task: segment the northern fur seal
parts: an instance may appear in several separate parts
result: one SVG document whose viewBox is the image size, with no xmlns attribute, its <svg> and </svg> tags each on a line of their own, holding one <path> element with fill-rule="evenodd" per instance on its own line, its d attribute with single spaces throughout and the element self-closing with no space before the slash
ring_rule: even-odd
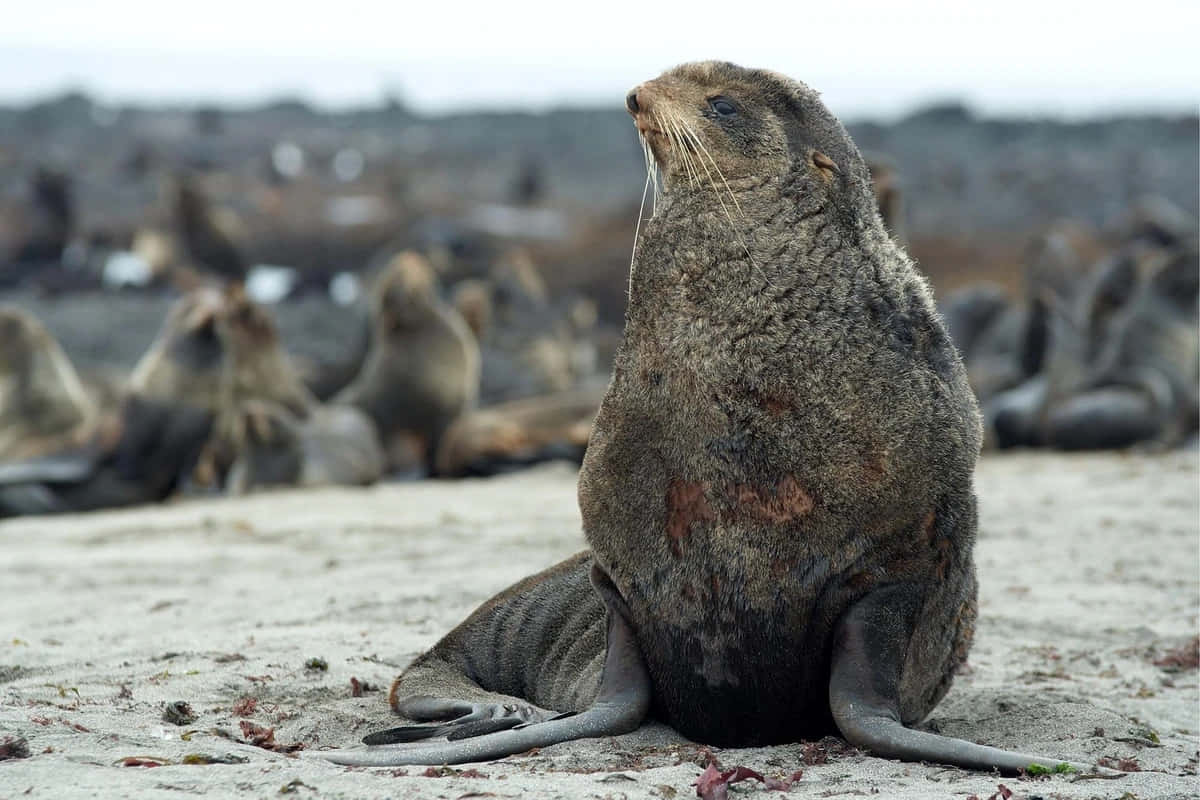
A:
<svg viewBox="0 0 1200 800">
<path fill-rule="evenodd" d="M 0 462 L 31 457 L 62 447 L 81 443 L 92 431 L 99 417 L 98 405 L 88 395 L 75 369 L 58 343 L 35 317 L 18 308 L 0 306 Z"/>
<path fill-rule="evenodd" d="M 479 389 L 480 360 L 477 342 L 461 316 L 438 297 L 436 276 L 427 261 L 415 252 L 406 251 L 393 258 L 373 285 L 371 302 L 372 326 L 370 349 L 355 380 L 334 397 L 334 402 L 358 407 L 374 420 L 393 469 L 412 468 L 394 455 L 400 450 L 411 453 L 405 445 L 415 439 L 420 459 L 431 472 L 443 432 L 458 416 L 476 406 Z"/>
<path fill-rule="evenodd" d="M 224 483 L 235 493 L 266 485 L 370 484 L 382 474 L 383 455 L 373 423 L 363 412 L 348 406 L 321 406 L 304 386 L 283 347 L 274 321 L 266 310 L 251 301 L 236 282 L 221 290 L 206 288 L 191 291 L 171 308 L 159 336 L 135 369 L 130 383 L 141 393 L 175 405 L 198 408 L 215 415 L 216 423 L 196 480 L 202 485 Z"/>
<path fill-rule="evenodd" d="M 1197 300 L 1200 277 L 1195 266 L 1199 255 L 1195 244 L 1164 249 L 1134 241 L 1100 263 L 1072 294 L 1045 294 L 1053 301 L 1042 306 L 1046 329 L 1042 370 L 1019 386 L 995 396 L 985 407 L 985 417 L 1002 446 L 1046 445 L 1071 450 L 1127 447 L 1138 443 L 1164 448 L 1181 443 L 1200 427 L 1200 339 Z"/>
<path fill-rule="evenodd" d="M 102 407 L 89 395 L 60 346 L 37 320 L 19 309 L 0 309 L 0 516 L 80 511 L 164 500 L 194 464 L 211 427 L 211 415 L 201 411 L 175 408 L 133 393 L 121 396 L 110 410 Z"/>
<path fill-rule="evenodd" d="M 179 229 L 183 243 L 189 255 L 200 267 L 226 279 L 240 281 L 245 279 L 248 267 L 246 260 L 235 241 L 235 223 L 231 215 L 219 213 L 213 209 L 197 178 L 189 176 L 179 176 L 175 188 L 175 210 Z"/>
<path fill-rule="evenodd" d="M 375 765 L 477 761 L 577 738 L 633 731 L 650 713 L 693 740 L 724 745 L 768 744 L 839 731 L 852 743 L 884 756 L 1014 771 L 1051 761 L 908 729 L 938 703 L 968 653 L 976 616 L 974 467 L 980 445 L 980 420 L 962 365 L 934 309 L 926 283 L 880 222 L 865 164 L 843 128 L 809 88 L 776 73 L 705 61 L 676 68 L 630 92 L 626 102 L 669 187 L 637 243 L 624 336 L 578 480 L 580 506 L 589 550 L 515 585 L 488 602 L 409 667 L 391 687 L 391 706 L 409 719 L 443 722 L 368 735 L 368 750 L 320 753 L 337 763 Z"/>
<path fill-rule="evenodd" d="M 77 216 L 72 191 L 72 180 L 63 172 L 40 165 L 29 178 L 31 197 L 30 211 L 25 239 L 17 249 L 7 260 L 15 264 L 58 264 L 76 228 Z"/>
<path fill-rule="evenodd" d="M 594 372 L 595 348 L 589 339 L 596 322 L 596 307 L 584 298 L 577 298 L 568 305 L 552 301 L 536 264 L 526 250 L 518 248 L 503 253 L 484 279 L 467 279 L 455 284 L 452 295 L 454 305 L 475 334 L 480 346 L 482 361 L 480 394 L 482 402 L 488 405 L 559 393 L 572 389 Z"/>
<path fill-rule="evenodd" d="M 517 400 L 478 409 L 463 415 L 446 432 L 437 455 L 437 474 L 447 477 L 478 476 L 490 475 L 551 459 L 565 459 L 580 462 L 585 452 L 592 423 L 605 391 L 601 387 L 566 391 Z"/>
</svg>

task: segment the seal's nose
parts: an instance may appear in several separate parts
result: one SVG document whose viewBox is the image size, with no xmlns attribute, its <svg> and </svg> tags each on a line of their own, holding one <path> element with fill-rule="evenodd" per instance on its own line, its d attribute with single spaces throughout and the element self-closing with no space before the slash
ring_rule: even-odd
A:
<svg viewBox="0 0 1200 800">
<path fill-rule="evenodd" d="M 629 92 L 626 98 L 626 106 L 629 113 L 636 114 L 640 109 L 637 98 L 637 92 L 636 89 Z"/>
</svg>

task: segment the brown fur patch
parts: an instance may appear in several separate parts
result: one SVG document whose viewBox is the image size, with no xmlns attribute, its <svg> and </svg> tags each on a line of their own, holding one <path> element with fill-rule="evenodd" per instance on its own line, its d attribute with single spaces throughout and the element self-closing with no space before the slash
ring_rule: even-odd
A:
<svg viewBox="0 0 1200 800">
<path fill-rule="evenodd" d="M 686 481 L 675 479 L 669 485 L 666 496 L 667 516 L 667 534 L 672 552 L 678 559 L 682 554 L 682 544 L 691 532 L 692 525 L 698 522 L 712 521 L 717 517 L 705 494 L 709 486 L 703 483 Z"/>
<path fill-rule="evenodd" d="M 771 395 L 759 395 L 758 399 L 761 406 L 771 417 L 778 417 L 783 415 L 790 410 L 790 404 L 778 397 Z"/>
<path fill-rule="evenodd" d="M 848 579 L 846 583 L 847 587 L 856 592 L 862 592 L 868 589 L 874 585 L 876 581 L 876 577 L 872 572 L 864 571 L 855 574 Z"/>
<path fill-rule="evenodd" d="M 931 546 L 934 545 L 936 515 L 936 511 L 929 511 L 922 521 L 921 530 L 924 535 Z"/>
<path fill-rule="evenodd" d="M 955 621 L 955 626 L 958 632 L 955 641 L 950 660 L 951 674 L 967 661 L 967 657 L 974 637 L 977 614 L 977 604 L 973 595 L 967 598 L 961 606 Z"/>
<path fill-rule="evenodd" d="M 398 696 L 398 692 L 402 676 L 394 679 L 390 687 L 387 700 L 389 705 L 393 710 L 398 711 L 398 704 L 400 699 Z"/>
<path fill-rule="evenodd" d="M 950 540 L 946 538 L 942 538 L 937 541 L 935 548 L 937 552 L 936 577 L 939 581 L 944 580 L 949 572 L 952 560 L 951 545 Z"/>
<path fill-rule="evenodd" d="M 741 484 L 736 486 L 734 493 L 737 509 L 756 519 L 776 524 L 787 522 L 805 515 L 813 509 L 814 503 L 811 496 L 793 475 L 783 477 L 773 488 L 768 489 Z"/>
<path fill-rule="evenodd" d="M 877 450 L 866 453 L 862 465 L 862 470 L 865 478 L 872 482 L 881 482 L 887 475 L 887 469 L 888 463 L 887 452 L 882 450 Z"/>
</svg>

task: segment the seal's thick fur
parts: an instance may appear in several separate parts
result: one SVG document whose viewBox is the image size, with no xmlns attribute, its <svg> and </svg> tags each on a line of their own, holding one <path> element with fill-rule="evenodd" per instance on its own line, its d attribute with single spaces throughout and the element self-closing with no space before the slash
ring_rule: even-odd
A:
<svg viewBox="0 0 1200 800">
<path fill-rule="evenodd" d="M 908 729 L 942 698 L 970 646 L 976 613 L 974 468 L 980 445 L 980 418 L 960 361 L 937 315 L 926 283 L 880 221 L 866 165 L 843 128 L 810 89 L 777 73 L 709 62 L 684 65 L 636 88 L 626 100 L 668 187 L 637 243 L 624 336 L 578 479 L 583 526 L 591 550 L 513 587 L 486 604 L 396 679 L 391 704 L 410 719 L 452 719 L 448 724 L 399 728 L 366 738 L 375 750 L 326 754 L 339 763 L 429 763 L 486 758 L 572 738 L 620 733 L 636 727 L 648 712 L 695 740 L 724 745 L 768 744 L 834 732 L 881 755 L 1018 770 L 1035 759 Z M 447 735 L 451 742 L 410 742 Z"/>
</svg>

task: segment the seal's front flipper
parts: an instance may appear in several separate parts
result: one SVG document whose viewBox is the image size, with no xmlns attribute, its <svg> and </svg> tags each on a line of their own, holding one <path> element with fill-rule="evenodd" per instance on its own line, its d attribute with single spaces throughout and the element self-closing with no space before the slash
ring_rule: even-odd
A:
<svg viewBox="0 0 1200 800">
<path fill-rule="evenodd" d="M 307 751 L 306 755 L 323 758 L 338 764 L 358 766 L 385 766 L 462 763 L 489 760 L 575 739 L 617 735 L 634 730 L 645 717 L 651 702 L 650 680 L 631 625 L 625 603 L 605 573 L 594 565 L 591 574 L 592 583 L 607 608 L 606 648 L 603 670 L 596 698 L 587 709 L 577 714 L 559 714 L 543 720 L 523 721 L 516 712 L 505 712 L 497 718 L 474 719 L 459 726 L 464 717 L 493 712 L 496 706 L 426 697 L 411 698 L 400 705 L 406 711 L 425 712 L 424 717 L 466 709 L 467 713 L 444 725 L 412 726 L 370 735 L 369 741 L 387 742 L 355 750 Z M 513 724 L 499 731 L 493 726 Z"/>
<path fill-rule="evenodd" d="M 79 447 L 47 455 L 0 464 L 0 486 L 9 486 L 23 484 L 58 484 L 83 482 L 93 474 L 102 454 L 92 447 Z"/>
<path fill-rule="evenodd" d="M 94 475 L 99 459 L 98 453 L 88 448 L 77 448 L 53 454 L 0 464 L 0 517 L 59 513 L 73 510 L 71 504 L 65 501 L 60 490 L 65 485 L 78 485 L 86 482 Z"/>
<path fill-rule="evenodd" d="M 851 607 L 840 621 L 835 633 L 830 691 L 830 705 L 836 724 L 847 741 L 878 756 L 909 761 L 931 761 L 977 770 L 998 769 L 1007 773 L 1015 773 L 1037 765 L 1049 771 L 1062 771 L 1062 761 L 1018 753 L 906 728 L 900 718 L 900 686 L 901 672 L 922 601 L 920 588 L 911 584 L 898 584 L 876 590 Z M 1071 771 L 1093 771 L 1090 765 L 1069 763 Z"/>
</svg>

